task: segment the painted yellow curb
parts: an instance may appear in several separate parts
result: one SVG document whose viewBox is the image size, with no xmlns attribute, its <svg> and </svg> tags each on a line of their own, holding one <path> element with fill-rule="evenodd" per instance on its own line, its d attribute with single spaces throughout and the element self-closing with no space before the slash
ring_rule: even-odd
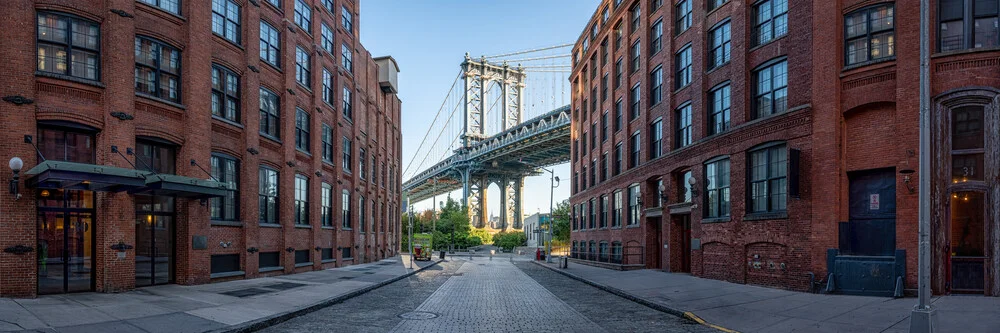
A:
<svg viewBox="0 0 1000 333">
<path fill-rule="evenodd" d="M 708 323 L 693 313 L 691 312 L 684 312 L 685 317 L 698 323 L 724 332 L 731 333 L 740 333 L 737 331 L 729 329 L 716 325 Z"/>
</svg>

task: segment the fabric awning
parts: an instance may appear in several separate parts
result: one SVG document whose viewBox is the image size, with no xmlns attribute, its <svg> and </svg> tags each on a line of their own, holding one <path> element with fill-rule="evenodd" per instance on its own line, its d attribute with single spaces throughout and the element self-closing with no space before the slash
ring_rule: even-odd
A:
<svg viewBox="0 0 1000 333">
<path fill-rule="evenodd" d="M 29 176 L 26 182 L 27 187 L 54 189 L 73 189 L 112 192 L 129 191 L 146 186 L 145 172 L 129 169 L 111 166 L 49 160 L 42 162 L 24 173 Z"/>
<path fill-rule="evenodd" d="M 196 198 L 200 199 L 225 196 L 228 191 L 235 190 L 228 184 L 211 180 L 207 180 L 168 174 L 149 174 L 146 178 L 144 188 L 131 192 L 150 192 L 154 191 L 158 195 L 173 195 L 184 198 Z"/>
</svg>

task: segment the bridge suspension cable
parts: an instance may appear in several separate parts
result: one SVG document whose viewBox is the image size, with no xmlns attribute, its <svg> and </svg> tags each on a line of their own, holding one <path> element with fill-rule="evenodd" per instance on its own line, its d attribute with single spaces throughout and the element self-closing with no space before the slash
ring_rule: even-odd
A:
<svg viewBox="0 0 1000 333">
<path fill-rule="evenodd" d="M 444 109 L 445 105 L 448 101 L 448 99 L 457 84 L 462 73 L 459 71 L 454 80 L 444 100 L 437 113 L 432 121 L 430 126 L 424 136 L 419 146 L 418 145 L 417 153 L 420 152 L 430 133 L 441 114 Z M 417 155 L 416 153 L 405 168 L 403 173 L 404 175 L 409 171 L 410 167 L 415 159 Z"/>
<path fill-rule="evenodd" d="M 503 54 L 488 56 L 483 57 L 487 59 L 503 57 L 514 55 L 517 55 L 542 51 L 560 48 L 572 46 L 575 45 L 572 43 L 566 43 L 568 44 L 563 44 L 546 47 L 526 50 L 514 52 Z"/>
<path fill-rule="evenodd" d="M 509 62 L 507 63 L 520 62 L 525 62 L 530 61 L 550 59 L 563 58 L 567 58 L 571 57 L 571 54 L 561 54 L 559 55 L 555 55 L 536 57 L 532 58 L 512 59 L 505 59 L 504 61 Z"/>
</svg>

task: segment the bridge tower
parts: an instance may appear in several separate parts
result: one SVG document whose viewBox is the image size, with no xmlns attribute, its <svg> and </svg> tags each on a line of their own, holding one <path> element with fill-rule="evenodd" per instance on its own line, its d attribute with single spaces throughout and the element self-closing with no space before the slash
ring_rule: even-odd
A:
<svg viewBox="0 0 1000 333">
<path fill-rule="evenodd" d="M 512 68 L 505 62 L 501 65 L 490 64 L 485 58 L 473 59 L 466 52 L 465 59 L 461 65 L 464 82 L 464 124 L 462 136 L 463 150 L 473 146 L 494 133 L 486 133 L 486 124 L 491 98 L 487 96 L 493 84 L 498 85 L 501 92 L 499 110 L 502 114 L 501 131 L 514 127 L 522 121 L 523 109 L 522 105 L 526 74 L 522 68 Z M 500 217 L 503 227 L 519 229 L 521 225 L 522 198 L 521 193 L 524 176 L 511 176 L 493 177 L 472 175 L 479 168 L 475 165 L 468 165 L 462 172 L 464 202 L 469 211 L 471 225 L 478 228 L 488 226 L 488 215 L 486 201 L 486 192 L 490 183 L 497 182 L 501 190 L 502 212 Z"/>
</svg>

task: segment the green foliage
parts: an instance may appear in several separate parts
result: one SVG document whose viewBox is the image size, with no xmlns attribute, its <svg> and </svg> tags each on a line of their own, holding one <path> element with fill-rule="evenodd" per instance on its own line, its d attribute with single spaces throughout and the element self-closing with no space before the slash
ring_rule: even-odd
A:
<svg viewBox="0 0 1000 333">
<path fill-rule="evenodd" d="M 476 236 L 469 236 L 467 239 L 466 247 L 473 246 L 478 246 L 483 244 L 483 243 L 480 237 Z"/>
<path fill-rule="evenodd" d="M 480 244 L 494 244 L 494 236 L 485 229 L 473 229 L 469 232 L 470 237 L 478 237 L 480 240 Z"/>
<path fill-rule="evenodd" d="M 457 248 L 464 248 L 481 245 L 483 241 L 482 235 L 470 235 L 471 227 L 466 208 L 454 200 L 450 199 L 440 208 L 436 221 L 431 210 L 413 214 L 412 218 L 414 235 L 421 232 L 432 233 L 434 249 L 439 250 L 447 249 L 451 243 Z M 408 240 L 409 234 L 405 232 L 401 235 L 400 243 L 404 252 L 409 250 Z M 403 230 L 407 232 L 409 218 L 407 214 L 403 214 Z"/>
<path fill-rule="evenodd" d="M 570 206 L 568 200 L 564 200 L 557 205 L 552 214 L 554 218 L 553 223 L 553 239 L 557 242 L 568 242 L 570 239 Z"/>
<path fill-rule="evenodd" d="M 509 251 L 516 247 L 525 245 L 527 238 L 523 232 L 509 231 L 511 232 L 499 232 L 493 236 L 493 244 L 498 247 L 505 250 Z"/>
</svg>

